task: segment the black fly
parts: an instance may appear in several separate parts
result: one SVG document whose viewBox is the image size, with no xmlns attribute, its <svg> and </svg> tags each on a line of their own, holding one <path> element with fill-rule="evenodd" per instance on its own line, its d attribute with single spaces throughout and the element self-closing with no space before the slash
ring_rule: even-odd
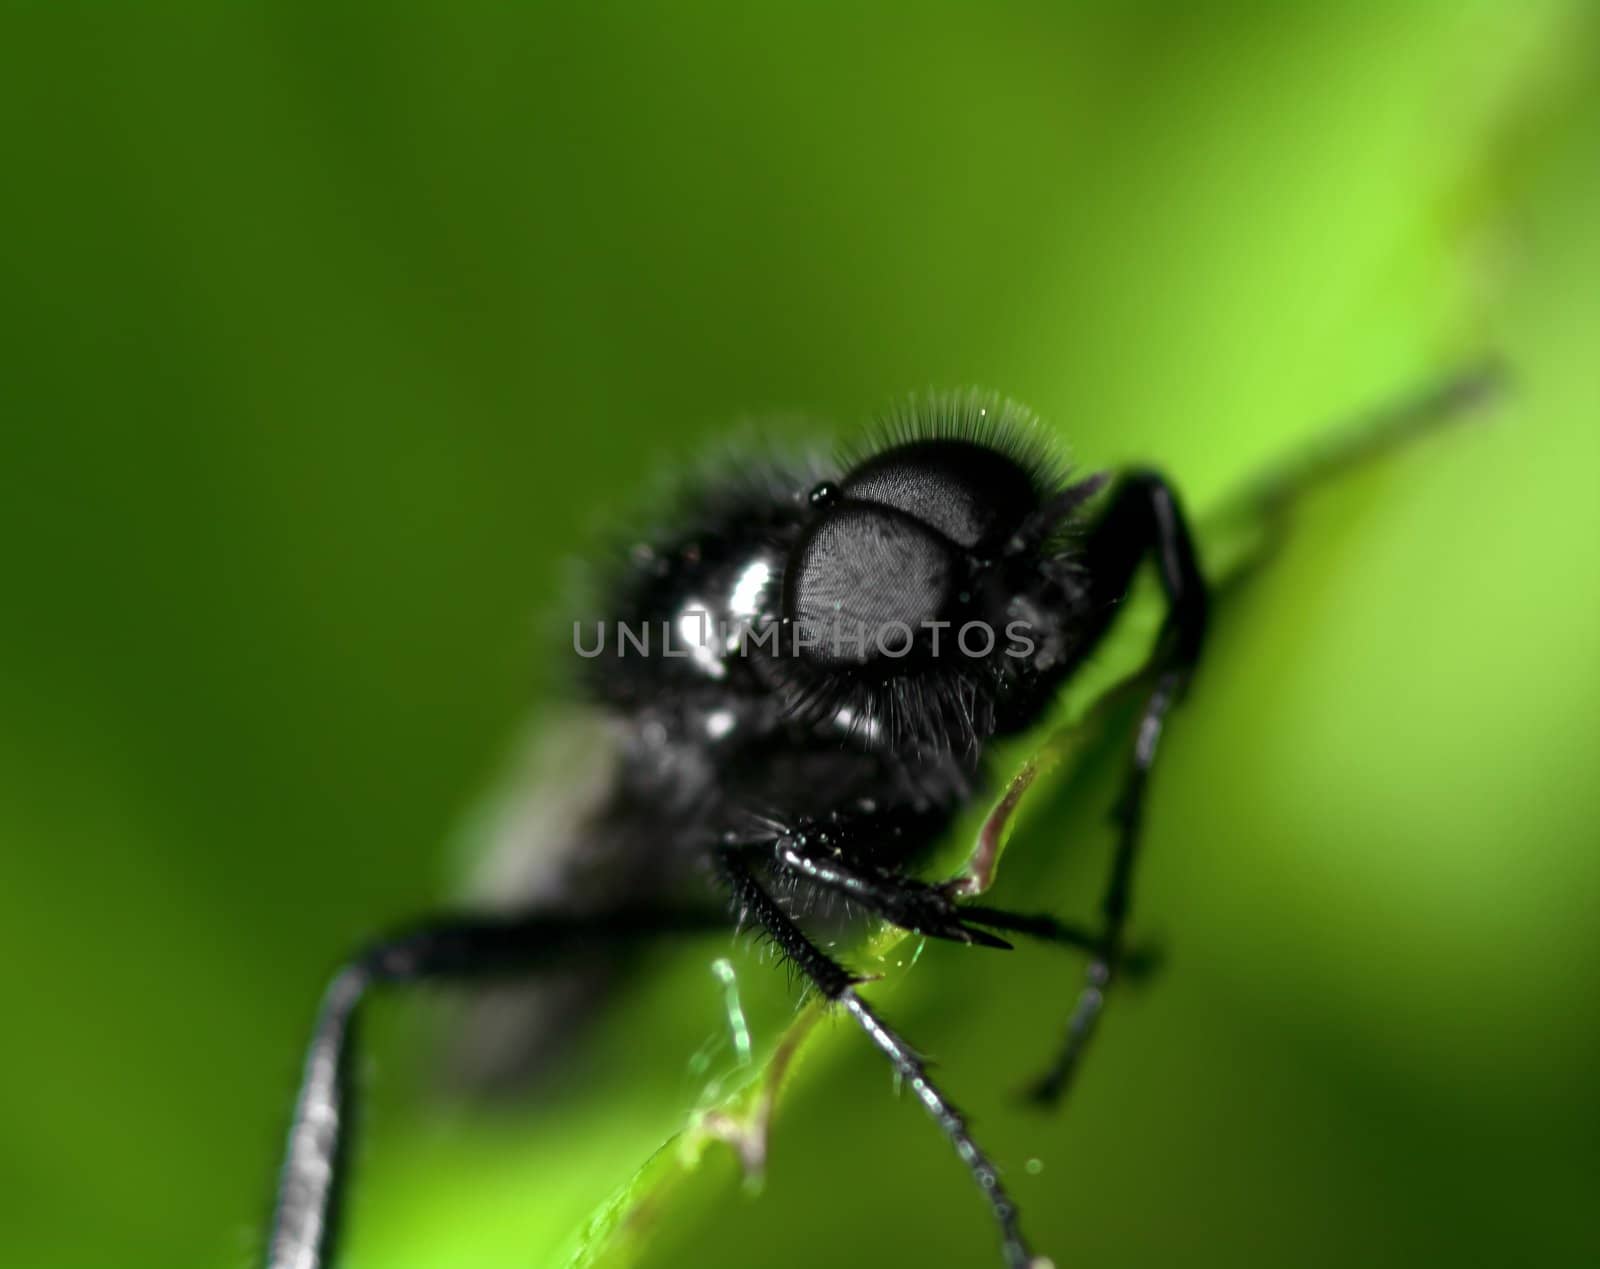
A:
<svg viewBox="0 0 1600 1269">
<path fill-rule="evenodd" d="M 494 979 L 569 965 L 635 939 L 737 925 L 757 929 L 881 1051 L 970 1171 L 998 1226 L 1004 1264 L 1017 1269 L 1036 1263 L 998 1171 L 912 1048 L 854 991 L 859 979 L 820 947 L 815 927 L 827 908 L 864 913 L 920 935 L 1007 949 L 1001 932 L 1069 944 L 1087 953 L 1088 969 L 1057 1058 L 1034 1086 L 1040 1101 L 1059 1098 L 1086 1049 L 1121 963 L 1144 799 L 1165 723 L 1193 675 L 1207 630 L 1207 589 L 1178 497 L 1157 472 L 1069 479 L 1024 411 L 998 399 L 970 396 L 921 403 L 891 420 L 871 445 L 831 470 L 770 467 L 725 474 L 691 490 L 671 533 L 635 546 L 607 575 L 601 614 L 574 629 L 575 676 L 606 720 L 611 771 L 586 851 L 570 852 L 555 903 L 530 899 L 510 914 L 429 920 L 361 952 L 334 977 L 321 1006 L 290 1131 L 267 1258 L 268 1269 L 319 1269 L 333 1257 L 352 1092 L 349 1078 L 357 1005 L 376 984 Z M 1087 933 L 1050 917 L 975 905 L 957 883 L 919 880 L 916 869 L 964 805 L 985 787 L 988 742 L 1034 725 L 1104 636 L 1144 562 L 1155 565 L 1167 611 L 1147 669 L 1099 928 Z"/>
</svg>

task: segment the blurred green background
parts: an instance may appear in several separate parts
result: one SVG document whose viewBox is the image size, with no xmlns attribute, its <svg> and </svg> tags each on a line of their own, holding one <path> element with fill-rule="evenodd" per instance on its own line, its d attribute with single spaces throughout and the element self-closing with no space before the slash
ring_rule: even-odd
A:
<svg viewBox="0 0 1600 1269">
<path fill-rule="evenodd" d="M 1600 22 L 1588 4 L 1496 3 L 1226 7 L 591 5 L 5 5 L 0 15 L 0 396 L 0 881 L 5 1043 L 0 1048 L 0 1259 L 13 1266 L 247 1266 L 256 1253 L 305 1031 L 324 973 L 356 939 L 437 901 L 455 883 L 448 843 L 523 721 L 540 719 L 538 637 L 569 559 L 657 474 L 743 416 L 808 414 L 849 426 L 907 389 L 984 383 L 1033 404 L 1089 464 L 1159 461 L 1199 509 L 1333 421 L 1413 388 L 1484 347 L 1510 357 L 1518 389 L 1490 424 L 1442 436 L 1312 498 L 1273 568 L 1231 599 L 1157 785 L 1138 927 L 1168 950 L 1163 976 L 1119 1000 L 1067 1113 L 1042 1120 L 1013 1101 L 1057 1036 L 1077 966 L 1035 949 L 1001 959 L 933 945 L 877 998 L 929 1054 L 1007 1169 L 1035 1241 L 1061 1265 L 1600 1265 L 1600 1042 L 1595 915 L 1600 894 Z M 360 1269 L 562 1265 L 588 1212 L 619 1188 L 730 1061 L 711 945 L 683 950 L 635 989 L 542 1103 L 486 1112 L 425 1096 L 426 1010 L 379 1009 L 347 1265 Z M 650 1266 L 992 1265 L 993 1234 L 967 1179 L 859 1038 L 832 1023 L 779 1114 L 766 1188 L 746 1196 L 721 1152 L 661 1201 L 642 1258 Z M 1087 913 L 1099 880 L 1115 753 L 1078 770 L 1016 841 L 997 897 Z M 789 1008 L 779 975 L 734 952 L 760 1040 L 770 1043 Z"/>
</svg>

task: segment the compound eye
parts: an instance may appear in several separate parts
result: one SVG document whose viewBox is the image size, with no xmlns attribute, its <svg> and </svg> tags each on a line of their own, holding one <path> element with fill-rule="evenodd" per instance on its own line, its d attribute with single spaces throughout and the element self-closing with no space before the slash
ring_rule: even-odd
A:
<svg viewBox="0 0 1600 1269">
<path fill-rule="evenodd" d="M 920 635 L 922 623 L 936 618 L 950 597 L 954 567 L 949 545 L 906 516 L 872 506 L 845 503 L 826 512 L 796 547 L 786 571 L 784 613 L 795 624 L 795 644 L 809 659 L 830 666 L 861 665 L 881 655 L 902 656 Z"/>
<path fill-rule="evenodd" d="M 845 480 L 841 489 L 846 498 L 895 508 L 938 530 L 953 542 L 970 549 L 999 540 L 1013 531 L 1038 504 L 1038 494 L 1028 473 L 1012 459 L 988 446 L 961 440 L 925 440 L 897 446 L 858 466 Z"/>
</svg>

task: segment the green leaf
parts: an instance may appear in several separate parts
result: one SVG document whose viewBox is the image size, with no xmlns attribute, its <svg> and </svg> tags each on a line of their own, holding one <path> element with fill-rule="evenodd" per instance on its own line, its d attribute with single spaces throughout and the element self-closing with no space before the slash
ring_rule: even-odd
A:
<svg viewBox="0 0 1600 1269">
<path fill-rule="evenodd" d="M 655 1153 L 585 1226 L 570 1263 L 572 1269 L 636 1265 L 661 1238 L 667 1213 L 680 1226 L 711 1208 L 726 1179 L 717 1173 L 696 1191 L 695 1180 L 713 1143 L 725 1144 L 738 1154 L 748 1182 L 759 1186 L 769 1147 L 770 1124 L 795 1067 L 813 1045 L 858 1043 L 853 1033 L 817 1035 L 821 1002 L 810 1001 L 777 1041 L 772 1056 L 715 1106 L 697 1110 L 684 1130 Z M 1501 367 L 1487 364 L 1449 377 L 1414 398 L 1377 413 L 1372 419 L 1337 430 L 1293 460 L 1263 473 L 1196 526 L 1197 543 L 1213 593 L 1222 597 L 1269 556 L 1297 499 L 1365 464 L 1377 464 L 1407 444 L 1493 403 L 1504 385 Z M 1032 800 L 1046 798 L 1068 777 L 1085 747 L 1103 734 L 1131 689 L 1135 689 L 1161 614 L 1159 597 L 1148 593 L 1120 617 L 1120 629 L 1090 675 L 1072 684 L 1045 723 L 1002 747 L 995 767 L 1012 773 L 994 799 L 979 804 L 952 837 L 952 845 L 966 854 L 966 862 L 945 874 L 968 878 L 974 894 L 987 890 L 999 872 L 1004 849 Z M 920 939 L 894 927 L 884 927 L 866 944 L 857 963 L 883 968 L 881 982 L 861 988 L 866 995 L 893 998 L 894 982 L 916 958 L 906 950 Z"/>
</svg>

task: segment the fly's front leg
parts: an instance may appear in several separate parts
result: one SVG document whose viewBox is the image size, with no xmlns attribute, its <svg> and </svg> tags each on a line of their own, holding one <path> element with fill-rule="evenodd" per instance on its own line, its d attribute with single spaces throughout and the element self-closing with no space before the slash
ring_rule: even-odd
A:
<svg viewBox="0 0 1600 1269">
<path fill-rule="evenodd" d="M 819 993 L 845 1011 L 889 1061 L 897 1075 L 941 1131 L 976 1182 L 1000 1229 L 1002 1255 L 1007 1269 L 1039 1269 L 1045 1263 L 1034 1259 L 1021 1232 L 1018 1208 L 1005 1189 L 998 1170 L 973 1137 L 963 1116 L 933 1081 L 922 1058 L 866 1004 L 854 988 L 861 981 L 816 946 L 778 902 L 754 870 L 756 862 L 748 848 L 729 846 L 719 851 L 717 859 L 720 872 L 731 893 L 740 921 L 760 927 Z"/>
<path fill-rule="evenodd" d="M 966 890 L 964 879 L 929 884 L 874 860 L 898 853 L 893 847 L 908 834 L 929 828 L 916 813 L 890 810 L 873 813 L 842 813 L 818 820 L 806 816 L 761 838 L 736 843 L 730 848 L 746 859 L 767 865 L 778 878 L 804 883 L 817 890 L 839 896 L 869 914 L 917 935 L 1006 950 L 1013 945 L 989 930 L 1000 929 L 1043 941 L 1090 951 L 1099 946 L 1094 933 L 1044 914 L 1026 914 L 957 902 Z"/>
<path fill-rule="evenodd" d="M 1149 780 L 1171 709 L 1186 691 L 1199 658 L 1207 622 L 1207 592 L 1189 531 L 1174 494 L 1163 478 L 1152 472 L 1134 472 L 1117 485 L 1102 516 L 1090 532 L 1083 562 L 1090 592 L 1090 647 L 1103 636 L 1130 589 L 1139 565 L 1147 558 L 1155 562 L 1169 609 L 1147 674 L 1152 684 L 1138 718 L 1129 768 L 1116 810 L 1117 839 L 1110 874 L 1101 904 L 1102 925 L 1059 1053 L 1029 1092 L 1034 1100 L 1053 1105 L 1069 1085 L 1094 1034 L 1110 987 L 1125 963 L 1125 937 Z"/>
</svg>

